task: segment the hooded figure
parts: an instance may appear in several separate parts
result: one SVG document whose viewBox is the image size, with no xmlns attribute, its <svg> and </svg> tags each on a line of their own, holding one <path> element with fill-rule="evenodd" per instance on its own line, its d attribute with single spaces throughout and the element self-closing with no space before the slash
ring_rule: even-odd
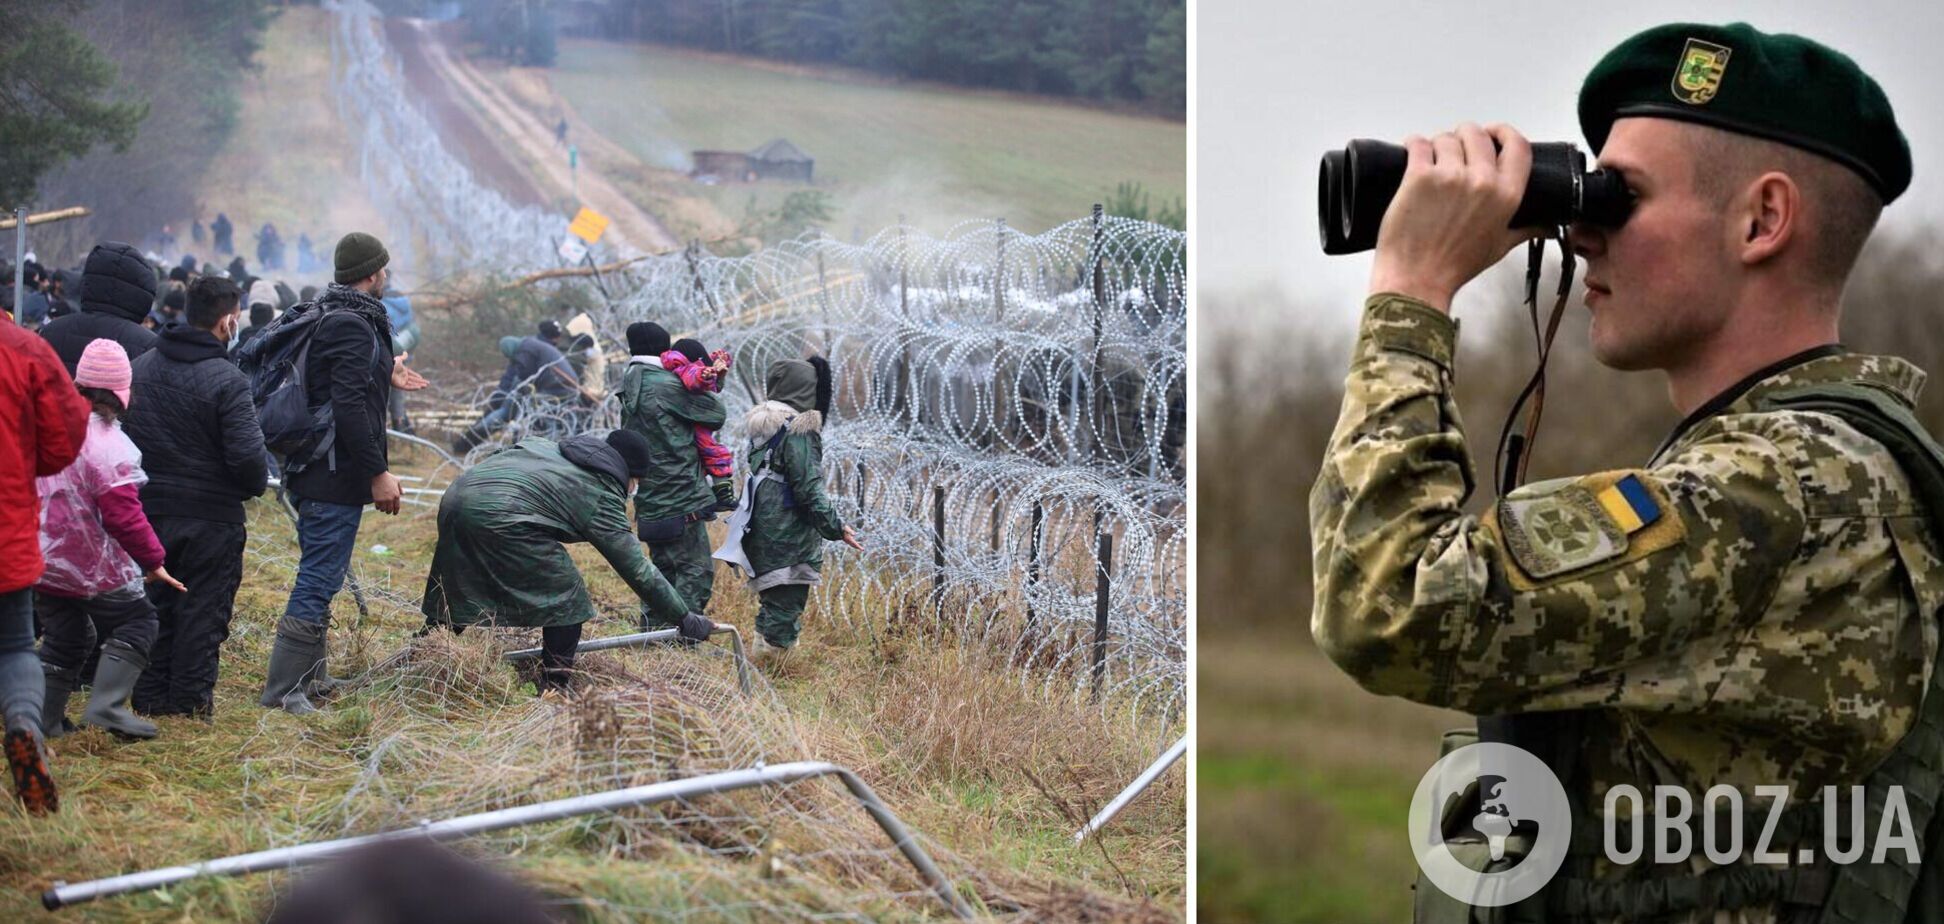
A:
<svg viewBox="0 0 1944 924">
<path fill-rule="evenodd" d="M 480 623 L 546 629 L 548 679 L 560 681 L 559 672 L 571 666 L 581 624 L 597 615 L 588 591 L 564 544 L 589 541 L 657 617 L 671 624 L 683 625 L 690 608 L 642 552 L 628 523 L 627 500 L 633 480 L 649 472 L 649 450 L 641 436 L 623 431 L 593 431 L 558 442 L 534 437 L 491 455 L 462 474 L 443 495 L 437 518 L 439 536 L 421 604 L 429 625 L 467 626 Z"/>
<path fill-rule="evenodd" d="M 42 328 L 41 335 L 52 345 L 72 376 L 85 348 L 96 339 L 106 338 L 119 344 L 131 359 L 154 347 L 157 335 L 141 325 L 156 304 L 157 286 L 155 272 L 139 251 L 124 242 L 105 242 L 95 246 L 86 259 L 80 290 L 81 312 L 56 318 Z"/>
<path fill-rule="evenodd" d="M 820 583 L 823 541 L 836 539 L 856 545 L 855 535 L 844 525 L 827 498 L 822 485 L 822 424 L 830 402 L 831 384 L 828 364 L 820 357 L 809 360 L 783 360 L 771 365 L 766 385 L 767 400 L 750 409 L 744 423 L 749 440 L 748 469 L 750 473 L 740 514 L 747 509 L 747 527 L 740 546 L 748 564 L 749 588 L 759 593 L 758 633 L 768 645 L 785 650 L 795 644 L 811 586 Z"/>
</svg>

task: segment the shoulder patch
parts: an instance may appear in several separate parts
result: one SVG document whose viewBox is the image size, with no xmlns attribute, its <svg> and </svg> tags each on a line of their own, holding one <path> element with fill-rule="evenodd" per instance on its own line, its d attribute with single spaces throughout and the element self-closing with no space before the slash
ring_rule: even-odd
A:
<svg viewBox="0 0 1944 924">
<path fill-rule="evenodd" d="M 1519 573 L 1511 575 L 1515 586 L 1525 590 L 1551 578 L 1601 564 L 1634 560 L 1682 542 L 1686 528 L 1657 486 L 1633 472 L 1609 472 L 1576 479 L 1562 479 L 1526 486 L 1502 498 L 1487 521 L 1495 528 Z"/>
</svg>

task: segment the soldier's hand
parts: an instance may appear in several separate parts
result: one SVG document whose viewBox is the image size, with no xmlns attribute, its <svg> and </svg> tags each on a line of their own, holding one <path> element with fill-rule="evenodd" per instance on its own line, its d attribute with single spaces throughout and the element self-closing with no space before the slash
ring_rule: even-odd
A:
<svg viewBox="0 0 1944 924">
<path fill-rule="evenodd" d="M 1409 155 L 1402 183 L 1384 218 L 1379 231 L 1371 280 L 1371 293 L 1394 292 L 1419 299 L 1447 313 L 1458 288 L 1501 259 L 1513 246 L 1533 236 L 1533 231 L 1507 228 L 1523 194 L 1532 165 L 1530 143 L 1512 127 L 1498 124 L 1485 128 L 1468 122 L 1453 131 L 1428 139 L 1416 135 L 1403 142 Z"/>
<path fill-rule="evenodd" d="M 862 551 L 863 547 L 853 528 L 849 526 L 845 526 L 842 541 L 854 549 Z"/>
<path fill-rule="evenodd" d="M 395 515 L 400 511 L 402 495 L 402 486 L 398 479 L 387 470 L 374 477 L 371 483 L 371 490 L 374 502 L 378 510 L 386 514 Z"/>
</svg>

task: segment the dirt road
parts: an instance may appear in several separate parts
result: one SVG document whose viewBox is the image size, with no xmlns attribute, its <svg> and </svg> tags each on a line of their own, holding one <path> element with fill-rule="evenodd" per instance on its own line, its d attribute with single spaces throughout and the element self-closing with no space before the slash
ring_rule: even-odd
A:
<svg viewBox="0 0 1944 924">
<path fill-rule="evenodd" d="M 425 46 L 431 38 L 406 20 L 386 17 L 383 21 L 387 41 L 398 53 L 404 80 L 416 95 L 416 101 L 446 145 L 472 172 L 478 180 L 498 191 L 517 205 L 546 206 L 547 199 L 522 169 L 489 137 L 450 84 L 432 68 Z"/>
<path fill-rule="evenodd" d="M 564 150 L 556 145 L 552 128 L 520 106 L 447 45 L 437 24 L 422 20 L 389 20 L 387 32 L 406 64 L 406 75 L 438 110 L 440 99 L 463 99 L 467 105 L 448 107 L 447 115 L 468 123 L 470 130 L 439 125 L 447 140 L 466 147 L 469 160 L 490 176 L 505 168 L 517 173 L 519 181 L 495 179 L 495 184 L 524 185 L 535 192 L 538 204 L 553 201 L 577 202 L 605 215 L 611 222 L 602 243 L 647 253 L 679 249 L 680 243 L 662 224 L 614 187 L 583 159 L 576 178 Z M 423 71 L 414 76 L 414 59 L 423 61 Z M 567 208 L 562 220 L 571 217 L 572 208 Z"/>
</svg>

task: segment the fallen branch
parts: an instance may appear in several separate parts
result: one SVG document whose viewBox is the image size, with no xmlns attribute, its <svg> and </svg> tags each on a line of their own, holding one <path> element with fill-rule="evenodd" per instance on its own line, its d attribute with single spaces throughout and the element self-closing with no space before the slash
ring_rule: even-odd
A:
<svg viewBox="0 0 1944 924">
<path fill-rule="evenodd" d="M 494 292 L 527 287 L 540 282 L 564 278 L 585 278 L 616 271 L 651 258 L 680 253 L 683 248 L 656 251 L 598 266 L 577 265 L 537 271 L 489 288 Z M 479 293 L 455 294 L 447 290 L 410 292 L 415 310 L 444 309 L 478 297 Z M 706 245 L 741 239 L 739 235 L 700 241 Z"/>
<path fill-rule="evenodd" d="M 91 215 L 91 210 L 87 207 L 78 206 L 28 215 L 25 222 L 29 226 Z M 0 219 L 0 230 L 14 229 L 18 221 L 12 217 Z"/>
</svg>

